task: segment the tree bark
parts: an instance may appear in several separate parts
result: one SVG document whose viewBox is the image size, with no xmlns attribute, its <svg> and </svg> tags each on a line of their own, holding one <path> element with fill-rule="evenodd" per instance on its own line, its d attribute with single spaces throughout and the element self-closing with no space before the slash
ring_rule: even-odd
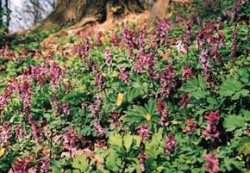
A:
<svg viewBox="0 0 250 173">
<path fill-rule="evenodd" d="M 72 24 L 82 21 L 87 21 L 89 22 L 89 20 L 85 20 L 85 18 L 89 18 L 93 20 L 93 22 L 100 22 L 98 23 L 104 22 L 107 18 L 111 16 L 107 14 L 113 13 L 111 14 L 114 16 L 120 16 L 129 13 L 135 13 L 142 12 L 143 8 L 139 0 L 58 0 L 55 10 L 48 16 L 39 28 L 42 29 L 50 29 L 54 27 L 61 27 L 69 23 Z M 84 22 L 83 23 L 84 26 Z"/>
</svg>

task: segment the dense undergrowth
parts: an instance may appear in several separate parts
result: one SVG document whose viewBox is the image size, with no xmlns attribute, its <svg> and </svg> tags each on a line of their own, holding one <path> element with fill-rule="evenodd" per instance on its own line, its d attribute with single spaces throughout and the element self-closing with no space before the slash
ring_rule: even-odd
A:
<svg viewBox="0 0 250 173">
<path fill-rule="evenodd" d="M 250 152 L 250 105 L 250 81 L 249 33 L 248 29 L 250 9 L 247 1 L 219 1 L 212 1 L 194 2 L 193 7 L 176 7 L 175 12 L 170 19 L 162 19 L 157 22 L 153 31 L 149 32 L 143 27 L 118 26 L 115 30 L 104 33 L 81 33 L 67 41 L 75 44 L 71 50 L 58 50 L 44 54 L 38 49 L 32 49 L 32 44 L 27 45 L 26 50 L 11 43 L 11 49 L 6 45 L 1 49 L 0 62 L 0 172 L 84 172 L 112 173 L 123 172 L 146 172 L 150 173 L 171 172 L 208 172 L 212 173 L 221 172 L 249 172 Z M 188 14 L 180 13 L 186 10 L 190 11 Z"/>
</svg>

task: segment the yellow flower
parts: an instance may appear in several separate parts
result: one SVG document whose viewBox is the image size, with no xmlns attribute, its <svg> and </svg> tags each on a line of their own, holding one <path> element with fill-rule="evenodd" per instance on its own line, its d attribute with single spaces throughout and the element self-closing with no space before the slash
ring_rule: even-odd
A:
<svg viewBox="0 0 250 173">
<path fill-rule="evenodd" d="M 123 100 L 123 95 L 125 94 L 119 93 L 117 97 L 117 103 L 116 101 L 117 106 L 120 106 L 122 104 Z"/>
<path fill-rule="evenodd" d="M 0 158 L 4 155 L 5 151 L 4 147 L 3 149 L 2 147 L 0 150 Z"/>
<path fill-rule="evenodd" d="M 151 120 L 151 115 L 150 114 L 146 114 L 146 118 L 148 121 Z"/>
</svg>

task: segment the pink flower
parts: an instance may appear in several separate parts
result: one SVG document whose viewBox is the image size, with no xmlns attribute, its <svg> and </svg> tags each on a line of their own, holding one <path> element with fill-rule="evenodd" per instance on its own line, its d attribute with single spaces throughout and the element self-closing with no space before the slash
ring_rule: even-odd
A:
<svg viewBox="0 0 250 173">
<path fill-rule="evenodd" d="M 137 132 L 138 132 L 138 133 L 141 138 L 141 142 L 143 142 L 143 143 L 147 141 L 148 140 L 150 136 L 150 132 L 147 124 L 142 124 L 144 125 L 140 125 L 140 126 Z"/>
<path fill-rule="evenodd" d="M 39 124 L 35 121 L 31 121 L 31 128 L 33 137 L 36 142 L 39 142 L 39 138 L 40 130 Z"/>
<path fill-rule="evenodd" d="M 219 120 L 219 118 L 220 110 L 216 110 L 215 112 L 211 111 L 211 113 L 210 111 L 208 115 L 207 113 L 204 117 L 204 119 L 209 120 L 207 121 L 211 124 L 217 124 Z"/>
<path fill-rule="evenodd" d="M 183 108 L 188 104 L 190 100 L 189 95 L 190 94 L 186 93 L 181 97 L 183 98 L 179 101 L 179 105 Z"/>
<path fill-rule="evenodd" d="M 22 126 L 23 126 L 22 122 L 19 122 L 17 127 L 16 130 L 16 135 L 18 139 L 19 143 L 23 138 L 23 130 Z"/>
<path fill-rule="evenodd" d="M 28 158 L 20 158 L 16 161 L 15 162 L 13 166 L 13 169 L 15 173 L 24 173 L 28 172 L 28 167 L 30 163 L 31 165 L 31 160 Z"/>
<path fill-rule="evenodd" d="M 64 102 L 63 104 L 62 102 L 62 110 L 65 115 L 68 116 L 70 115 L 70 107 L 68 102 Z"/>
<path fill-rule="evenodd" d="M 103 35 L 103 33 L 102 32 L 98 32 L 97 35 L 96 40 L 96 44 L 97 46 L 101 46 L 102 44 L 102 40 L 101 39 Z"/>
<path fill-rule="evenodd" d="M 122 66 L 121 68 L 120 66 L 119 79 L 125 82 L 128 82 L 129 80 L 129 75 L 127 71 L 126 72 L 126 67 Z"/>
<path fill-rule="evenodd" d="M 192 132 L 194 132 L 197 128 L 198 125 L 192 121 L 186 118 L 185 117 L 185 122 L 186 128 L 185 126 L 184 132 L 186 132 L 188 134 L 192 134 Z"/>
<path fill-rule="evenodd" d="M 6 122 L 5 122 L 0 130 L 0 139 L 1 143 L 6 144 L 8 143 L 8 139 L 10 138 L 10 133 L 11 129 L 10 124 L 9 124 Z"/>
<path fill-rule="evenodd" d="M 165 152 L 168 156 L 169 155 L 175 150 L 176 146 L 176 140 L 174 136 L 170 135 L 171 136 L 167 136 L 165 140 Z"/>
<path fill-rule="evenodd" d="M 217 128 L 217 125 L 219 121 L 219 115 L 220 111 L 218 110 L 214 111 L 216 112 L 212 112 L 212 111 L 208 114 L 204 116 L 205 117 L 203 118 L 208 120 L 207 125 L 205 129 L 205 130 L 202 131 L 203 135 L 205 135 L 207 137 L 218 138 L 220 133 L 219 132 Z"/>
<path fill-rule="evenodd" d="M 175 76 L 175 72 L 172 64 L 170 64 L 165 67 L 165 72 L 163 72 L 160 74 L 160 78 L 161 92 L 163 95 L 164 96 L 169 97 L 170 93 L 173 91 L 174 91 L 176 84 Z"/>
<path fill-rule="evenodd" d="M 106 133 L 104 129 L 103 129 L 99 123 L 95 123 L 94 126 L 95 129 L 100 136 L 104 136 Z"/>
<path fill-rule="evenodd" d="M 110 41 L 114 46 L 118 46 L 119 45 L 119 41 L 118 36 L 116 33 L 113 33 L 111 36 L 111 40 Z"/>
<path fill-rule="evenodd" d="M 192 69 L 190 67 L 186 66 L 183 67 L 182 80 L 186 81 L 184 80 L 186 80 L 190 79 L 192 76 Z"/>
<path fill-rule="evenodd" d="M 219 160 L 215 158 L 215 155 L 213 154 L 207 154 L 204 156 L 206 163 L 205 167 L 207 172 L 211 173 L 215 173 L 219 172 Z"/>
<path fill-rule="evenodd" d="M 112 55 L 110 50 L 109 49 L 105 49 L 104 56 L 105 56 L 106 64 L 109 68 L 110 67 L 112 66 Z"/>
<path fill-rule="evenodd" d="M 143 150 L 141 148 L 139 155 L 139 163 L 141 171 L 142 172 L 146 171 L 145 170 L 145 162 L 146 156 Z"/>
</svg>

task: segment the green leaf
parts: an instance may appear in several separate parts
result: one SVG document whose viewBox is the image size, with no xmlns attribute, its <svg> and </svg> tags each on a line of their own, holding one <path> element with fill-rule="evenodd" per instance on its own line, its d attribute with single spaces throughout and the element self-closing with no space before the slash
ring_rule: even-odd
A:
<svg viewBox="0 0 250 173">
<path fill-rule="evenodd" d="M 109 144 L 119 146 L 117 147 L 122 147 L 122 136 L 118 134 L 116 134 L 109 137 Z"/>
<path fill-rule="evenodd" d="M 145 106 L 145 107 L 149 114 L 151 114 L 151 115 L 155 113 L 156 107 L 156 101 L 152 99 L 150 99 L 146 105 Z"/>
<path fill-rule="evenodd" d="M 201 89 L 205 90 L 206 88 L 206 83 L 204 77 L 201 75 L 198 76 L 199 83 L 199 87 L 200 85 Z"/>
<path fill-rule="evenodd" d="M 220 87 L 219 92 L 222 97 L 225 96 L 231 96 L 236 92 L 241 90 L 242 89 L 242 85 L 241 82 L 238 81 L 232 78 L 227 78 L 229 79 L 224 80 L 221 86 Z"/>
<path fill-rule="evenodd" d="M 78 169 L 82 172 L 87 172 L 89 168 L 89 162 L 87 158 L 88 157 L 83 154 L 79 154 L 81 155 L 77 155 L 73 157 L 72 163 L 72 167 L 76 169 Z"/>
<path fill-rule="evenodd" d="M 125 135 L 123 139 L 124 141 L 124 145 L 127 150 L 129 150 L 133 141 L 133 137 L 130 135 Z"/>
<path fill-rule="evenodd" d="M 106 162 L 105 163 L 108 169 L 114 171 L 114 172 L 118 172 L 120 170 L 119 165 L 121 164 L 121 160 L 119 159 L 117 154 L 114 150 L 110 150 L 110 153 L 106 159 Z"/>
<path fill-rule="evenodd" d="M 245 122 L 244 117 L 240 116 L 232 115 L 230 115 L 226 117 L 223 124 L 226 129 L 226 131 L 233 131 L 238 128 L 244 127 Z"/>
<path fill-rule="evenodd" d="M 189 93 L 191 97 L 195 97 L 193 98 L 198 99 L 205 98 L 209 93 L 205 91 L 201 90 L 196 90 L 198 91 L 191 92 Z"/>
<path fill-rule="evenodd" d="M 250 111 L 244 110 L 243 113 L 245 120 L 246 121 L 250 121 Z"/>
</svg>

